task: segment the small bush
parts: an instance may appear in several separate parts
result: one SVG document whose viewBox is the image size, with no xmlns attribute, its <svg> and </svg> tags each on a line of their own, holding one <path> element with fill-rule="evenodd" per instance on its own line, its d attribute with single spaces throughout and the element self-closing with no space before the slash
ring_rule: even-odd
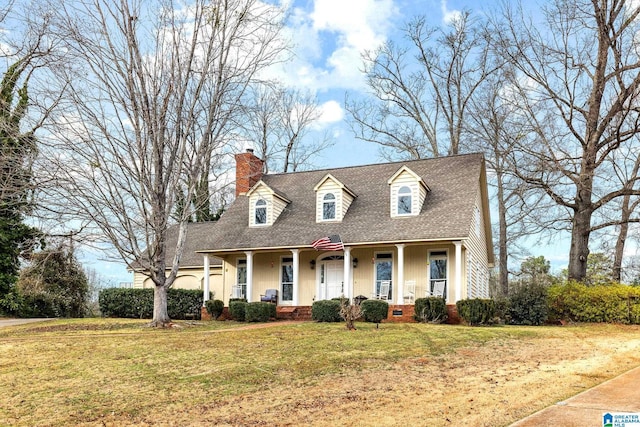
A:
<svg viewBox="0 0 640 427">
<path fill-rule="evenodd" d="M 248 303 L 244 301 L 240 301 L 236 300 L 237 301 L 229 301 L 229 314 L 231 315 L 232 319 L 240 322 L 244 322 L 246 317 L 246 307 Z"/>
<path fill-rule="evenodd" d="M 270 318 L 276 318 L 276 305 L 272 303 L 266 302 L 252 302 L 246 304 L 245 309 L 245 320 L 248 322 L 266 322 L 270 320 Z"/>
<path fill-rule="evenodd" d="M 458 313 L 461 319 L 471 326 L 492 324 L 495 316 L 495 304 L 493 300 L 487 299 L 476 298 L 472 299 L 461 300 L 456 303 Z"/>
<path fill-rule="evenodd" d="M 520 286 L 509 298 L 509 306 L 507 310 L 509 323 L 521 325 L 540 325 L 546 322 L 548 317 L 547 294 L 547 289 L 545 285 L 532 283 Z"/>
<path fill-rule="evenodd" d="M 414 319 L 421 322 L 443 323 L 447 320 L 448 314 L 445 300 L 441 297 L 429 297 L 427 298 L 419 298 L 415 300 L 414 310 Z"/>
<path fill-rule="evenodd" d="M 224 308 L 224 302 L 220 300 L 208 300 L 205 304 L 207 311 L 215 321 L 222 313 Z"/>
<path fill-rule="evenodd" d="M 312 305 L 312 320 L 319 322 L 340 322 L 341 320 L 340 312 L 341 304 L 339 300 L 321 300 L 315 301 Z"/>
<path fill-rule="evenodd" d="M 362 301 L 361 306 L 363 314 L 364 319 L 366 322 L 379 323 L 384 319 L 387 319 L 389 306 L 388 302 L 380 300 L 375 300 L 371 299 L 369 300 Z"/>
</svg>

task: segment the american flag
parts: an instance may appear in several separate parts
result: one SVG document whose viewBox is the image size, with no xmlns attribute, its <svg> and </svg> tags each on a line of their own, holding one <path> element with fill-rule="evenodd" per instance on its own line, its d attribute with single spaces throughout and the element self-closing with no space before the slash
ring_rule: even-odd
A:
<svg viewBox="0 0 640 427">
<path fill-rule="evenodd" d="M 333 235 L 321 238 L 316 240 L 311 244 L 313 248 L 317 250 L 338 251 L 344 250 L 343 243 L 339 235 Z"/>
</svg>

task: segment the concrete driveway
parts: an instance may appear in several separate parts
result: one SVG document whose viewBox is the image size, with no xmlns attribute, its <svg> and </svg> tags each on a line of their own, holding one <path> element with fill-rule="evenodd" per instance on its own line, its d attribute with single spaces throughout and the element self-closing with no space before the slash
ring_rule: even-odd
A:
<svg viewBox="0 0 640 427">
<path fill-rule="evenodd" d="M 52 318 L 40 318 L 18 319 L 6 319 L 2 318 L 4 319 L 0 319 L 0 328 L 31 323 L 47 321 L 51 320 L 55 320 Z"/>
</svg>

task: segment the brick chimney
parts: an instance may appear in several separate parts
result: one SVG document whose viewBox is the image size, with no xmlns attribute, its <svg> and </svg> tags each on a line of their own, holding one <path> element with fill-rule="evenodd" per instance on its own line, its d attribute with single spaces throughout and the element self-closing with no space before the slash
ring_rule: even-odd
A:
<svg viewBox="0 0 640 427">
<path fill-rule="evenodd" d="M 236 166 L 236 189 L 235 194 L 236 196 L 246 194 L 262 177 L 263 173 L 264 161 L 260 159 L 253 154 L 253 149 L 247 149 L 245 153 L 235 154 Z"/>
</svg>

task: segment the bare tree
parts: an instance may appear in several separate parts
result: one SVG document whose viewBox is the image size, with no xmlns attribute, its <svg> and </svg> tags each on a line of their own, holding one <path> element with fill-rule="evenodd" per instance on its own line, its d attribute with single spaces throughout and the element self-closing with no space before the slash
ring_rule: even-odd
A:
<svg viewBox="0 0 640 427">
<path fill-rule="evenodd" d="M 279 39 L 282 17 L 282 9 L 254 0 L 198 0 L 184 4 L 171 1 L 111 0 L 52 2 L 49 12 L 53 16 L 57 36 L 63 41 L 69 63 L 56 70 L 56 76 L 65 88 L 66 104 L 60 109 L 47 138 L 46 163 L 40 171 L 50 173 L 57 184 L 46 189 L 50 211 L 86 224 L 99 237 L 104 236 L 126 262 L 147 273 L 155 285 L 153 325 L 164 326 L 170 322 L 167 310 L 167 291 L 176 277 L 186 237 L 186 223 L 193 212 L 185 208 L 175 220 L 179 231 L 175 247 L 167 248 L 167 232 L 180 195 L 191 201 L 212 157 L 225 151 L 230 118 L 237 113 L 245 90 L 258 71 L 277 60 L 282 46 Z"/>
<path fill-rule="evenodd" d="M 524 161 L 519 162 L 517 171 L 521 178 L 540 189 L 557 207 L 556 221 L 565 223 L 572 233 L 568 274 L 571 279 L 584 280 L 586 272 L 593 215 L 612 201 L 627 194 L 636 194 L 636 190 L 618 186 L 599 172 L 608 158 L 626 141 L 633 137 L 640 129 L 640 112 L 635 105 L 640 83 L 640 62 L 637 39 L 640 9 L 634 3 L 615 0 L 581 0 L 570 2 L 557 0 L 541 11 L 545 22 L 534 23 L 520 10 L 507 7 L 494 32 L 500 38 L 496 44 L 498 54 L 506 57 L 519 74 L 513 83 L 519 90 L 518 104 L 528 119 L 535 136 L 531 139 L 525 138 L 518 147 Z"/>
<path fill-rule="evenodd" d="M 509 73 L 507 66 L 501 72 L 497 72 L 487 78 L 471 98 L 463 135 L 471 150 L 484 153 L 487 166 L 491 179 L 487 182 L 495 188 L 494 200 L 497 206 L 497 235 L 499 294 L 505 296 L 509 295 L 509 258 L 519 250 L 518 241 L 524 237 L 534 235 L 540 232 L 542 227 L 530 218 L 532 202 L 535 196 L 529 193 L 527 185 L 513 173 L 514 165 L 513 148 L 518 142 L 522 134 L 527 132 L 526 125 L 522 123 L 518 108 L 511 101 L 508 89 Z"/>
<path fill-rule="evenodd" d="M 364 70 L 372 99 L 354 100 L 347 98 L 346 107 L 352 117 L 351 126 L 357 138 L 379 144 L 387 153 L 387 157 L 399 156 L 413 158 L 436 157 L 443 154 L 456 155 L 462 150 L 461 135 L 470 100 L 479 86 L 498 66 L 491 63 L 488 53 L 487 36 L 479 22 L 471 16 L 470 12 L 464 12 L 460 17 L 452 21 L 444 28 L 432 28 L 428 26 L 424 17 L 419 17 L 410 22 L 404 30 L 407 46 L 389 41 L 376 50 L 364 53 Z"/>
<path fill-rule="evenodd" d="M 271 82 L 258 85 L 249 93 L 242 125 L 244 138 L 257 144 L 256 148 L 257 153 L 265 162 L 265 172 L 272 170 L 283 172 L 295 171 L 303 167 L 308 168 L 312 166 L 312 157 L 332 144 L 326 135 L 317 138 L 311 137 L 310 132 L 314 124 L 319 120 L 321 112 L 317 99 L 313 94 L 293 89 L 287 89 L 276 83 Z"/>
</svg>

